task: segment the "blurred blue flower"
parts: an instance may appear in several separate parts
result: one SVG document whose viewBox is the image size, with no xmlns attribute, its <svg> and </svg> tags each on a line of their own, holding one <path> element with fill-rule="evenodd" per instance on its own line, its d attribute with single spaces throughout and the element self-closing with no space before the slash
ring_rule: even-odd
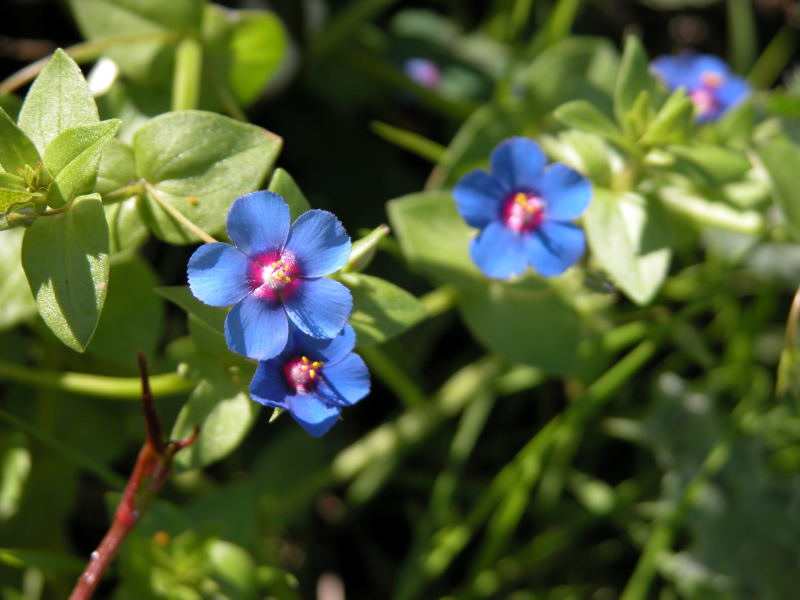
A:
<svg viewBox="0 0 800 600">
<path fill-rule="evenodd" d="M 219 243 L 204 244 L 193 253 L 187 266 L 190 291 L 201 301 L 212 306 L 234 305 L 224 322 L 227 345 L 235 352 L 254 359 L 265 360 L 278 355 L 287 344 L 290 320 L 301 330 L 314 338 L 331 339 L 342 330 L 352 310 L 352 296 L 344 285 L 323 277 L 343 267 L 351 250 L 351 241 L 338 219 L 327 211 L 311 210 L 301 214 L 291 226 L 288 204 L 278 195 L 267 191 L 259 191 L 235 199 L 227 217 L 227 231 L 234 245 Z"/>
<path fill-rule="evenodd" d="M 686 53 L 676 56 L 662 56 L 652 61 L 652 68 L 671 90 L 683 86 L 697 109 L 697 121 L 704 122 L 716 120 L 733 105 L 745 99 L 751 90 L 745 79 L 731 73 L 727 64 L 716 56 L 690 53 Z"/>
<path fill-rule="evenodd" d="M 529 263 L 544 277 L 557 276 L 579 260 L 585 249 L 584 231 L 571 222 L 585 211 L 593 193 L 589 181 L 577 172 L 561 163 L 555 163 L 546 168 L 546 158 L 537 143 L 527 138 L 515 137 L 501 142 L 490 155 L 491 172 L 478 169 L 471 171 L 459 180 L 453 192 L 460 214 L 468 224 L 481 230 L 470 246 L 471 258 L 488 277 L 507 278 L 524 272 Z"/>
<path fill-rule="evenodd" d="M 403 68 L 406 75 L 421 86 L 431 89 L 435 88 L 441 83 L 442 75 L 440 68 L 432 60 L 421 58 L 412 58 L 405 61 Z"/>
<path fill-rule="evenodd" d="M 293 328 L 286 348 L 276 358 L 260 362 L 251 384 L 250 393 L 254 400 L 264 405 L 286 410 L 312 436 L 319 437 L 328 431 L 338 419 L 342 408 L 355 404 L 369 393 L 370 385 L 369 372 L 363 360 L 352 352 L 355 342 L 355 333 L 348 324 L 335 338 L 328 340 L 314 339 Z"/>
</svg>

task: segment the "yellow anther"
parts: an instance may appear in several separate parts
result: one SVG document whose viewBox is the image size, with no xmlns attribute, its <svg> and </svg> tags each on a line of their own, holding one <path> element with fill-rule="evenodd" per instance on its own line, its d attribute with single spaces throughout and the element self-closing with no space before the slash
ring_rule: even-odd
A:
<svg viewBox="0 0 800 600">
<path fill-rule="evenodd" d="M 311 379 L 315 378 L 317 374 L 316 370 L 312 369 L 308 371 L 309 376 Z"/>
<path fill-rule="evenodd" d="M 292 281 L 291 277 L 285 276 L 285 281 L 288 283 Z"/>
<path fill-rule="evenodd" d="M 309 364 L 311 361 L 305 356 L 301 356 L 301 361 L 306 364 Z"/>
<path fill-rule="evenodd" d="M 310 365 L 315 369 L 320 367 L 323 366 L 324 363 L 320 361 L 315 361 Z"/>
</svg>

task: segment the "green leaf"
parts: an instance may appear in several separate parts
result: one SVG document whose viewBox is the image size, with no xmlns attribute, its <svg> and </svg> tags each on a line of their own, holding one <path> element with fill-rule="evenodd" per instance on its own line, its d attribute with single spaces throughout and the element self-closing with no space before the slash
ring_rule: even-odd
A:
<svg viewBox="0 0 800 600">
<path fill-rule="evenodd" d="M 98 322 L 105 299 L 109 272 L 109 242 L 108 227 L 99 194 L 77 198 L 69 210 L 56 215 L 38 218 L 26 231 L 22 247 L 22 262 L 40 314 L 45 322 L 60 340 L 75 351 L 82 352 L 90 341 Z"/>
<path fill-rule="evenodd" d="M 221 376 L 201 381 L 179 414 L 171 434 L 171 439 L 179 439 L 190 435 L 196 425 L 200 425 L 200 434 L 196 442 L 175 456 L 176 465 L 186 468 L 199 468 L 221 459 L 237 448 L 253 425 L 259 412 L 259 405 L 250 399 L 243 389 Z"/>
<path fill-rule="evenodd" d="M 153 291 L 159 282 L 156 274 L 147 262 L 138 257 L 133 257 L 130 261 L 114 264 L 110 269 L 109 288 L 102 314 L 96 330 L 88 347 L 87 352 L 122 365 L 131 365 L 134 361 L 138 350 L 152 357 L 161 337 L 164 312 L 164 303 Z"/>
<path fill-rule="evenodd" d="M 0 109 L 0 165 L 8 173 L 15 174 L 27 165 L 34 167 L 41 162 L 41 158 L 34 144 L 28 137 L 14 122 L 1 107 Z"/>
<path fill-rule="evenodd" d="M 164 51 L 179 34 L 190 32 L 199 34 L 205 0 L 171 0 L 167 2 L 148 0 L 69 0 L 69 5 L 82 34 L 89 40 L 97 40 L 113 36 L 143 34 L 153 34 L 154 39 L 127 43 L 107 50 L 105 54 L 116 62 L 126 75 L 140 81 L 169 77 L 172 71 L 170 61 L 165 61 Z M 171 32 L 176 35 L 171 39 L 167 36 Z M 159 40 L 158 34 L 164 35 Z"/>
<path fill-rule="evenodd" d="M 135 163 L 132 149 L 126 144 L 116 139 L 111 139 L 103 148 L 100 161 L 95 188 L 97 192 L 104 195 L 119 189 L 132 183 L 136 179 Z"/>
<path fill-rule="evenodd" d="M 545 281 L 531 277 L 527 277 L 519 281 L 512 283 L 485 280 L 483 285 L 465 292 L 461 298 L 460 309 L 465 322 L 476 339 L 489 349 L 513 360 L 533 365 L 551 372 L 566 374 L 571 372 L 576 362 L 580 323 L 577 315 Z"/>
<path fill-rule="evenodd" d="M 133 197 L 123 201 L 104 206 L 109 229 L 110 245 L 110 254 L 114 255 L 134 251 L 147 239 L 148 229 L 140 217 L 136 198 Z"/>
<path fill-rule="evenodd" d="M 686 94 L 683 88 L 679 88 L 672 93 L 652 121 L 648 125 L 641 139 L 641 143 L 647 145 L 659 145 L 684 142 L 688 138 L 695 121 L 695 108 L 690 98 Z"/>
<path fill-rule="evenodd" d="M 99 119 L 96 105 L 85 79 L 78 65 L 62 50 L 58 49 L 31 86 L 20 112 L 18 123 L 20 128 L 28 135 L 38 149 L 43 155 L 49 143 L 61 133 L 72 127 L 97 123 Z"/>
<path fill-rule="evenodd" d="M 0 280 L 2 284 L 0 288 L 0 330 L 6 329 L 29 319 L 36 314 L 36 306 L 28 285 L 24 271 L 20 263 L 21 247 L 24 230 L 20 229 L 15 229 L 7 231 L 0 232 Z"/>
<path fill-rule="evenodd" d="M 404 255 L 412 267 L 421 271 L 440 282 L 450 282 L 467 285 L 483 280 L 483 276 L 473 264 L 468 251 L 469 244 L 476 231 L 466 225 L 457 212 L 455 203 L 449 191 L 415 193 L 388 202 L 387 210 L 393 230 L 397 237 Z"/>
<path fill-rule="evenodd" d="M 595 189 L 594 197 L 584 218 L 586 232 L 592 255 L 608 273 L 615 284 L 636 303 L 642 305 L 649 303 L 657 292 L 666 276 L 671 258 L 670 235 L 665 225 L 666 221 L 660 204 L 633 193 L 615 194 L 607 190 Z"/>
<path fill-rule="evenodd" d="M 358 345 L 368 345 L 381 343 L 409 328 L 425 318 L 426 312 L 424 305 L 415 297 L 401 288 L 381 278 L 359 273 L 346 273 L 341 275 L 340 279 L 350 290 L 353 296 L 354 306 L 350 321 L 358 336 Z"/>
<path fill-rule="evenodd" d="M 677 156 L 689 161 L 701 170 L 706 177 L 710 178 L 711 183 L 727 183 L 740 180 L 752 167 L 747 155 L 740 151 L 709 143 L 697 142 L 690 145 L 671 146 L 666 149 Z"/>
<path fill-rule="evenodd" d="M 289 173 L 281 168 L 277 168 L 274 173 L 270 181 L 268 189 L 284 198 L 289 206 L 291 219 L 294 220 L 301 214 L 311 208 L 310 204 L 301 190 Z"/>
<path fill-rule="evenodd" d="M 212 113 L 200 111 L 179 111 L 165 114 L 151 120 L 137 131 L 134 137 L 133 146 L 137 175 L 153 184 L 166 202 L 202 229 L 212 234 L 223 232 L 228 208 L 235 198 L 258 189 L 279 153 L 282 142 L 281 138 L 261 128 Z M 166 241 L 177 244 L 197 241 L 196 237 L 188 232 L 152 199 L 142 196 L 139 203 L 142 217 L 155 234 Z"/>
<path fill-rule="evenodd" d="M 614 123 L 592 104 L 584 100 L 575 100 L 562 105 L 554 111 L 554 116 L 565 125 L 586 132 L 591 133 L 614 140 L 622 137 L 622 132 Z"/>
<path fill-rule="evenodd" d="M 223 308 L 209 306 L 201 302 L 193 296 L 188 286 L 166 286 L 155 288 L 155 292 L 178 306 L 190 315 L 194 316 L 206 325 L 217 332 L 223 333 L 224 321 L 228 311 Z"/>
<path fill-rule="evenodd" d="M 54 208 L 59 208 L 70 201 L 76 196 L 85 194 L 93 191 L 103 148 L 116 134 L 122 121 L 115 119 L 89 125 L 77 126 L 66 130 L 59 134 L 48 146 L 44 156 L 44 163 L 54 178 L 48 192 L 48 205 Z"/>
<path fill-rule="evenodd" d="M 25 484 L 30 473 L 31 465 L 31 454 L 28 447 L 27 438 L 23 433 L 16 431 L 0 433 L 0 522 L 6 521 L 17 512 L 24 495 Z"/>
<path fill-rule="evenodd" d="M 206 65 L 212 78 L 229 86 L 237 101 L 245 106 L 254 102 L 277 72 L 288 50 L 288 37 L 282 22 L 273 12 L 257 10 L 229 10 L 211 4 L 205 10 L 203 27 L 207 51 Z"/>
<path fill-rule="evenodd" d="M 603 139 L 596 135 L 572 129 L 561 132 L 557 138 L 542 136 L 539 140 L 545 151 L 550 157 L 571 167 L 585 175 L 596 185 L 602 186 L 610 184 L 612 174 L 611 167 L 611 162 L 618 153 Z"/>
<path fill-rule="evenodd" d="M 769 175 L 777 203 L 789 223 L 793 235 L 796 240 L 800 240 L 800 188 L 797 184 L 797 177 L 800 172 L 800 146 L 783 139 L 777 139 L 756 151 L 758 157 Z"/>
<path fill-rule="evenodd" d="M 626 39 L 620 66 L 615 85 L 614 96 L 614 109 L 618 122 L 623 123 L 627 118 L 628 113 L 633 109 L 636 102 L 642 92 L 648 92 L 652 98 L 657 88 L 657 79 L 650 73 L 648 58 L 638 37 L 630 35 Z"/>
<path fill-rule="evenodd" d="M 28 191 L 22 178 L 10 173 L 0 173 L 0 214 L 5 213 L 20 205 L 24 205 L 30 202 L 35 195 Z"/>
</svg>

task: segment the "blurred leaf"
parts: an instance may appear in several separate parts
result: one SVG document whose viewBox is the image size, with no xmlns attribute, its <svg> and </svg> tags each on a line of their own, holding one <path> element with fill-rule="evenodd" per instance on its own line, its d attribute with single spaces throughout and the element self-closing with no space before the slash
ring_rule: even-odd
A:
<svg viewBox="0 0 800 600">
<path fill-rule="evenodd" d="M 148 230 L 141 218 L 136 203 L 136 198 L 129 199 L 104 206 L 109 229 L 110 249 L 112 256 L 123 252 L 135 250 L 144 242 L 148 234 Z"/>
<path fill-rule="evenodd" d="M 434 163 L 441 161 L 444 156 L 446 149 L 440 145 L 416 133 L 386 124 L 379 121 L 373 121 L 370 128 L 378 135 L 389 142 L 418 156 Z"/>
<path fill-rule="evenodd" d="M 605 115 L 590 103 L 584 100 L 575 100 L 562 105 L 554 111 L 554 116 L 565 125 L 585 132 L 592 133 L 612 140 L 620 138 L 623 132 Z"/>
<path fill-rule="evenodd" d="M 78 65 L 62 50 L 58 49 L 30 87 L 19 115 L 18 125 L 30 138 L 39 150 L 40 154 L 44 154 L 51 141 L 64 131 L 73 127 L 97 123 L 99 119 L 96 105 L 85 79 Z"/>
<path fill-rule="evenodd" d="M 199 383 L 177 417 L 170 439 L 179 439 L 190 435 L 196 425 L 200 425 L 200 434 L 195 443 L 179 453 L 175 460 L 176 464 L 186 468 L 199 468 L 222 459 L 238 447 L 253 425 L 261 407 L 249 397 L 241 387 L 234 384 L 226 377 L 210 374 L 212 378 L 205 379 Z"/>
<path fill-rule="evenodd" d="M 512 360 L 536 366 L 551 372 L 566 374 L 571 372 L 576 362 L 580 323 L 576 312 L 565 303 L 547 283 L 531 276 L 513 283 L 486 281 L 484 286 L 470 290 L 463 295 L 460 305 L 461 312 L 468 327 L 475 337 L 492 352 L 496 352 Z"/>
<path fill-rule="evenodd" d="M 468 250 L 469 243 L 476 230 L 469 228 L 457 213 L 455 203 L 449 191 L 415 193 L 390 201 L 386 207 L 393 229 L 396 234 L 404 255 L 412 267 L 421 271 L 439 282 L 451 282 L 466 285 L 485 279 L 472 262 Z"/>
<path fill-rule="evenodd" d="M 206 45 L 206 65 L 210 72 L 211 86 L 218 82 L 229 86 L 237 101 L 245 106 L 252 104 L 259 96 L 277 72 L 287 53 L 288 47 L 288 37 L 282 22 L 273 12 L 256 10 L 230 10 L 212 4 L 205 7 L 203 28 Z"/>
<path fill-rule="evenodd" d="M 16 513 L 23 496 L 23 491 L 31 469 L 31 454 L 28 447 L 26 436 L 20 432 L 1 432 L 0 437 L 0 522 L 5 521 Z"/>
<path fill-rule="evenodd" d="M 102 314 L 96 330 L 86 351 L 103 358 L 124 365 L 129 365 L 135 362 L 137 351 L 141 351 L 152 358 L 155 354 L 156 347 L 161 338 L 164 314 L 163 303 L 154 292 L 154 288 L 159 284 L 157 275 L 147 262 L 135 256 L 129 261 L 115 264 L 110 268 L 109 288 Z"/>
<path fill-rule="evenodd" d="M 203 230 L 213 234 L 224 230 L 227 212 L 234 198 L 258 189 L 272 166 L 280 150 L 282 140 L 266 130 L 219 115 L 200 111 L 179 111 L 165 114 L 151 120 L 135 133 L 133 145 L 137 174 L 154 185 L 166 202 Z M 150 198 L 140 197 L 139 206 L 143 219 L 158 237 L 175 244 L 196 242 L 195 236 L 187 231 Z"/>
<path fill-rule="evenodd" d="M 49 143 L 44 156 L 44 163 L 54 178 L 48 191 L 47 202 L 52 208 L 60 208 L 76 196 L 92 192 L 94 187 L 103 147 L 112 139 L 118 130 L 121 122 L 117 120 L 109 120 L 90 125 L 77 126 L 63 131 Z"/>
<path fill-rule="evenodd" d="M 800 171 L 800 145 L 781 139 L 777 139 L 755 151 L 757 155 L 769 175 L 777 202 L 788 222 L 795 239 L 800 240 L 800 188 L 797 184 L 797 175 Z"/>
<path fill-rule="evenodd" d="M 596 187 L 593 199 L 584 218 L 587 237 L 593 256 L 607 272 L 616 285 L 637 304 L 643 305 L 649 303 L 658 291 L 666 277 L 671 257 L 670 239 L 662 209 L 657 202 L 632 193 L 616 194 Z"/>
<path fill-rule="evenodd" d="M 36 314 L 36 305 L 27 282 L 25 272 L 20 263 L 22 238 L 24 233 L 24 229 L 15 229 L 0 233 L 0 280 L 2 284 L 0 288 L 0 331 L 27 320 Z"/>
<path fill-rule="evenodd" d="M 648 92 L 652 98 L 657 88 L 657 82 L 654 76 L 650 73 L 648 59 L 640 40 L 635 35 L 627 35 L 618 74 L 615 84 L 614 99 L 614 109 L 618 122 L 625 123 L 629 120 L 629 114 L 634 107 L 642 92 Z"/>
<path fill-rule="evenodd" d="M 557 138 L 542 136 L 539 140 L 546 153 L 556 161 L 564 163 L 588 177 L 595 186 L 608 186 L 611 181 L 611 161 L 619 155 L 606 141 L 596 135 L 576 130 L 567 130 L 560 133 Z"/>
<path fill-rule="evenodd" d="M 99 194 L 77 198 L 67 212 L 37 219 L 26 231 L 22 247 L 22 262 L 40 314 L 47 325 L 64 344 L 79 352 L 84 350 L 95 331 L 105 299 L 109 272 L 109 242 L 108 227 Z"/>
<path fill-rule="evenodd" d="M 239 599 L 256 598 L 257 594 L 256 564 L 248 553 L 241 547 L 223 540 L 214 540 L 209 546 L 208 552 L 210 564 L 212 571 L 221 582 L 222 591 L 226 597 Z"/>
<path fill-rule="evenodd" d="M 268 190 L 280 195 L 287 203 L 289 207 L 291 220 L 295 220 L 301 214 L 311 208 L 309 203 L 302 191 L 288 172 L 281 168 L 277 168 L 273 174 L 269 184 Z"/>
<path fill-rule="evenodd" d="M 0 110 L 0 147 L 0 164 L 7 173 L 15 174 L 27 165 L 34 166 L 41 161 L 40 155 L 33 143 L 28 137 L 14 122 L 1 107 Z M 0 212 L 5 212 L 1 207 Z"/>
<path fill-rule="evenodd" d="M 224 308 L 208 306 L 195 298 L 187 286 L 156 287 L 155 292 L 180 307 L 189 314 L 196 317 L 210 328 L 220 333 L 223 333 L 224 321 L 228 311 Z"/>
<path fill-rule="evenodd" d="M 669 146 L 668 151 L 689 161 L 701 169 L 706 176 L 716 183 L 725 183 L 740 180 L 752 167 L 751 163 L 743 152 L 708 143 L 697 142 L 690 145 Z"/>
<path fill-rule="evenodd" d="M 65 573 L 71 575 L 77 575 L 84 569 L 85 562 L 70 554 L 60 552 L 11 548 L 0 548 L 0 563 L 17 568 L 37 568 L 51 574 L 56 573 Z"/>
<path fill-rule="evenodd" d="M 140 81 L 150 78 L 163 79 L 171 76 L 171 64 L 162 57 L 168 44 L 167 34 L 200 33 L 204 0 L 173 0 L 167 3 L 156 0 L 69 0 L 70 9 L 84 37 L 91 41 L 114 36 L 138 34 L 164 34 L 164 38 L 151 41 L 132 42 L 107 49 L 105 54 L 116 62 L 126 75 Z"/>
<path fill-rule="evenodd" d="M 424 305 L 411 294 L 392 283 L 380 278 L 359 273 L 346 273 L 341 275 L 340 280 L 351 290 L 354 306 L 350 321 L 356 332 L 359 345 L 368 345 L 381 343 L 400 333 L 425 318 L 426 312 Z"/>
<path fill-rule="evenodd" d="M 642 144 L 650 146 L 685 142 L 695 122 L 695 107 L 683 88 L 679 88 L 671 94 L 653 119 L 648 125 L 640 141 Z"/>
</svg>

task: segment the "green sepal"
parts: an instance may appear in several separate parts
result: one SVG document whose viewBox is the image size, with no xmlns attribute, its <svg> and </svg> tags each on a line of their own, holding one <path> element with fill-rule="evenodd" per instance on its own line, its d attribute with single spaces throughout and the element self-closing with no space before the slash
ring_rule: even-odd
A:
<svg viewBox="0 0 800 600">
<path fill-rule="evenodd" d="M 310 204 L 297 184 L 290 174 L 285 170 L 281 168 L 276 168 L 269 183 L 268 190 L 280 195 L 288 204 L 290 211 L 290 217 L 293 221 L 301 214 L 311 208 Z"/>
</svg>

